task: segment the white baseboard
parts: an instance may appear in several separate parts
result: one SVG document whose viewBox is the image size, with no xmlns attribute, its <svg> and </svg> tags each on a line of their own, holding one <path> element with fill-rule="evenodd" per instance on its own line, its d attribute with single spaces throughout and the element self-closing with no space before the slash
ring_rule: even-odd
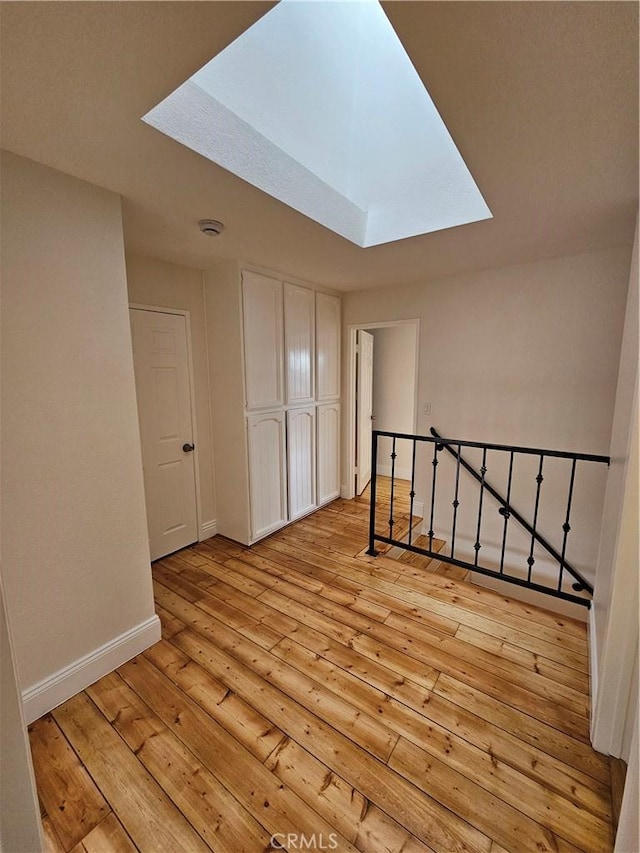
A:
<svg viewBox="0 0 640 853">
<path fill-rule="evenodd" d="M 217 535 L 217 521 L 218 520 L 215 519 L 202 523 L 200 532 L 199 541 L 203 541 L 209 538 L 213 537 Z"/>
<path fill-rule="evenodd" d="M 48 677 L 33 685 L 22 692 L 23 709 L 26 722 L 29 724 L 137 655 L 161 639 L 161 629 L 159 617 L 155 615 Z"/>
<path fill-rule="evenodd" d="M 414 503 L 414 515 L 424 518 L 424 502 L 415 500 Z"/>
<path fill-rule="evenodd" d="M 598 670 L 597 647 L 595 616 L 595 609 L 593 603 L 589 610 L 588 633 L 589 667 L 590 675 L 590 705 L 591 709 L 590 734 L 592 742 L 594 738 L 594 722 L 598 693 Z"/>
<path fill-rule="evenodd" d="M 351 499 L 353 496 L 350 491 L 348 486 L 344 484 L 341 484 L 340 489 L 340 497 L 344 499 Z"/>
</svg>

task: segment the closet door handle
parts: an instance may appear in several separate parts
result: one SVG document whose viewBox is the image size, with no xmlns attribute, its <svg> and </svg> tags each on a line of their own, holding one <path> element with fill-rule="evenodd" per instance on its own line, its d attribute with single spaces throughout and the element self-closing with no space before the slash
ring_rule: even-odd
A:
<svg viewBox="0 0 640 853">
<path fill-rule="evenodd" d="M 185 443 L 182 447 L 183 451 L 186 453 L 192 452 L 195 448 L 195 444 Z"/>
</svg>

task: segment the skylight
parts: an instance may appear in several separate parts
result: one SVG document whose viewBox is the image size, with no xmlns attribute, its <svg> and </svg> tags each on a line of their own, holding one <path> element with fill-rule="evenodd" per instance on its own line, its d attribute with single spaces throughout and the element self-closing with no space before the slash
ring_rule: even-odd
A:
<svg viewBox="0 0 640 853">
<path fill-rule="evenodd" d="M 145 122 L 363 248 L 490 218 L 491 213 L 406 52 L 377 0 L 283 0 L 142 118 Z"/>
</svg>

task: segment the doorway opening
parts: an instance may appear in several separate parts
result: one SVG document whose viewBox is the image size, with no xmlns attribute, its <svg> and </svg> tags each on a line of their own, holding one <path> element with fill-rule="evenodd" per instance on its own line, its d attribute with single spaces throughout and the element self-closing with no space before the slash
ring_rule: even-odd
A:
<svg viewBox="0 0 640 853">
<path fill-rule="evenodd" d="M 420 319 L 350 324 L 348 335 L 348 358 L 347 467 L 348 477 L 343 497 L 352 498 L 363 493 L 371 477 L 371 429 L 415 433 L 417 426 L 418 361 Z M 395 474 L 400 477 L 409 476 L 410 461 L 399 456 Z M 379 466 L 377 473 L 387 476 L 390 472 Z"/>
</svg>

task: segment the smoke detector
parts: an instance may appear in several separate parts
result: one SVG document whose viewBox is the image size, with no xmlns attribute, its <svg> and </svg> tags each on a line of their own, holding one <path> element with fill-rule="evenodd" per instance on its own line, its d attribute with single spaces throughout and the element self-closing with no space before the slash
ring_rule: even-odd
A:
<svg viewBox="0 0 640 853">
<path fill-rule="evenodd" d="M 224 229 L 224 224 L 218 221 L 209 219 L 204 219 L 199 221 L 199 227 L 202 233 L 209 236 L 218 236 Z"/>
</svg>

